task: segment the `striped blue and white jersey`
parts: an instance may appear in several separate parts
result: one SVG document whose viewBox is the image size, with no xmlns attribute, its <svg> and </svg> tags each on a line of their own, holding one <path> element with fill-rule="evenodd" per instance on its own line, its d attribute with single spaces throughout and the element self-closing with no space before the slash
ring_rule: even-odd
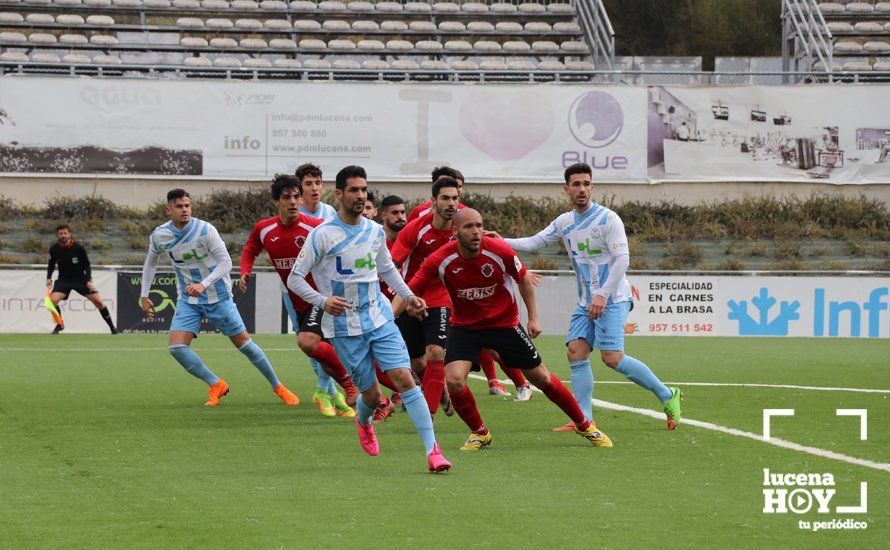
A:
<svg viewBox="0 0 890 550">
<path fill-rule="evenodd" d="M 629 256 L 628 244 L 623 223 L 616 213 L 593 202 L 586 211 L 580 214 L 573 210 L 559 216 L 546 228 L 535 236 L 515 239 L 509 238 L 504 240 L 515 250 L 522 251 L 538 250 L 549 244 L 562 241 L 571 260 L 575 273 L 579 298 L 579 305 L 586 308 L 594 295 L 602 295 L 614 303 L 633 300 L 630 284 L 624 276 L 611 294 L 600 290 L 609 277 L 610 270 L 619 256 Z"/>
<path fill-rule="evenodd" d="M 319 202 L 315 212 L 311 212 L 306 209 L 304 204 L 300 207 L 300 212 L 309 216 L 321 219 L 327 222 L 336 217 L 337 217 L 337 210 L 333 207 L 323 202 Z"/>
<path fill-rule="evenodd" d="M 363 217 L 359 217 L 359 223 L 353 226 L 343 222 L 338 216 L 311 231 L 294 265 L 288 281 L 289 288 L 313 305 L 323 307 L 326 299 L 332 295 L 347 298 L 349 305 L 343 316 L 325 314 L 322 319 L 322 331 L 326 337 L 358 336 L 372 331 L 393 319 L 390 303 L 381 291 L 378 277 L 382 277 L 392 289 L 405 299 L 412 294 L 400 276 L 391 258 L 382 226 Z M 311 273 L 317 287 L 317 293 L 308 285 L 305 278 Z"/>
<path fill-rule="evenodd" d="M 226 247 L 217 230 L 212 224 L 196 218 L 192 218 L 182 229 L 178 229 L 169 221 L 155 229 L 151 235 L 148 253 L 143 271 L 142 297 L 148 296 L 157 262 L 161 255 L 168 255 L 175 270 L 179 299 L 191 304 L 212 304 L 232 298 L 230 273 L 232 262 Z M 192 283 L 202 283 L 207 289 L 197 297 L 188 296 L 185 292 L 185 288 Z"/>
</svg>

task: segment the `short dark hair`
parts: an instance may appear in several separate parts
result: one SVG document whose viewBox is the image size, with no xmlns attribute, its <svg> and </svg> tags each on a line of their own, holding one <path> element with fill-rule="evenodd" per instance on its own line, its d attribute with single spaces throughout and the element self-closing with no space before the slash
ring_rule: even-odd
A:
<svg viewBox="0 0 890 550">
<path fill-rule="evenodd" d="M 389 195 L 382 200 L 380 205 L 382 209 L 389 208 L 387 207 L 403 204 L 406 202 L 400 197 L 395 195 Z"/>
<path fill-rule="evenodd" d="M 168 204 L 169 203 L 178 199 L 190 198 L 189 193 L 183 189 L 177 188 L 169 191 L 166 196 Z"/>
<path fill-rule="evenodd" d="M 271 190 L 272 198 L 276 201 L 280 199 L 283 192 L 288 189 L 296 189 L 302 197 L 302 187 L 301 180 L 294 176 L 283 174 L 276 174 L 271 185 Z"/>
<path fill-rule="evenodd" d="M 349 165 L 339 171 L 336 176 L 336 181 L 335 185 L 336 189 L 343 191 L 345 189 L 347 180 L 351 178 L 361 178 L 367 180 L 367 175 L 365 169 L 356 165 Z"/>
<path fill-rule="evenodd" d="M 432 172 L 432 181 L 434 182 L 443 176 L 446 176 L 465 183 L 464 175 L 458 170 L 451 167 L 445 166 L 434 168 Z"/>
<path fill-rule="evenodd" d="M 564 174 L 564 178 L 566 183 L 568 183 L 572 175 L 579 174 L 589 174 L 592 178 L 592 169 L 588 164 L 584 163 L 575 163 L 566 168 Z"/>
<path fill-rule="evenodd" d="M 70 233 L 70 228 L 68 224 L 64 224 L 64 223 L 56 226 L 55 232 L 57 233 L 63 229 L 67 229 Z"/>
<path fill-rule="evenodd" d="M 310 176 L 321 178 L 323 177 L 320 167 L 310 162 L 307 162 L 297 167 L 295 172 L 295 176 L 301 184 L 305 177 Z"/>
<path fill-rule="evenodd" d="M 370 203 L 375 204 L 375 196 L 373 192 L 372 191 L 368 191 L 367 196 L 367 201 L 372 202 Z"/>
<path fill-rule="evenodd" d="M 451 177 L 445 176 L 433 182 L 432 188 L 432 196 L 433 198 L 437 197 L 442 188 L 453 187 L 457 189 L 459 188 L 458 183 L 456 179 Z"/>
</svg>

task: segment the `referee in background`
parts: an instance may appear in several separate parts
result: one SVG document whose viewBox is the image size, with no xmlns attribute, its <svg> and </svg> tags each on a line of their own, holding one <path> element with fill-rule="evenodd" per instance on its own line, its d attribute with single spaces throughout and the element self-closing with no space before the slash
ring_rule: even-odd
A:
<svg viewBox="0 0 890 550">
<path fill-rule="evenodd" d="M 73 240 L 69 227 L 66 223 L 56 227 L 57 242 L 50 247 L 46 284 L 49 289 L 52 284 L 51 301 L 58 307 L 59 302 L 68 299 L 70 292 L 74 290 L 86 298 L 95 305 L 103 319 L 109 327 L 112 334 L 118 334 L 107 308 L 101 298 L 92 281 L 90 263 L 85 248 Z M 57 266 L 60 275 L 53 286 L 52 282 L 52 275 Z M 62 324 L 57 324 L 51 334 L 57 334 L 65 329 Z"/>
</svg>

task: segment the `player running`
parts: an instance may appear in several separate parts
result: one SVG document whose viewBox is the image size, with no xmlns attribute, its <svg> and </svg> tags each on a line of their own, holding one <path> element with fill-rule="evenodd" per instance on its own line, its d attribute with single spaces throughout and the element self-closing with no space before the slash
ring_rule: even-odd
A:
<svg viewBox="0 0 890 550">
<path fill-rule="evenodd" d="M 50 299 L 59 312 L 59 302 L 67 300 L 72 289 L 92 302 L 108 326 L 112 334 L 118 334 L 110 314 L 93 283 L 91 273 L 91 265 L 85 248 L 73 240 L 68 224 L 61 224 L 56 227 L 57 242 L 50 247 L 47 269 L 46 287 L 51 290 Z M 60 315 L 58 321 L 51 334 L 59 334 L 65 327 Z M 58 265 L 59 276 L 55 283 L 52 282 L 52 274 Z"/>
<path fill-rule="evenodd" d="M 445 288 L 439 283 L 433 282 L 420 294 L 427 306 L 427 314 L 422 320 L 406 315 L 400 315 L 396 323 L 406 343 L 414 370 L 421 372 L 422 387 L 431 414 L 435 414 L 445 387 L 444 356 L 450 316 L 451 301 Z M 442 177 L 432 184 L 433 209 L 431 213 L 409 222 L 401 232 L 391 250 L 392 259 L 401 269 L 402 275 L 407 282 L 414 276 L 426 258 L 453 239 L 452 223 L 459 204 L 458 182 L 450 177 Z"/>
<path fill-rule="evenodd" d="M 295 176 L 276 175 L 271 186 L 272 198 L 279 212 L 278 216 L 259 221 L 254 227 L 242 251 L 240 266 L 240 283 L 242 291 L 246 291 L 256 258 L 265 249 L 270 259 L 281 279 L 283 302 L 296 332 L 304 325 L 310 306 L 285 286 L 290 271 L 310 231 L 324 221 L 299 212 L 302 203 L 301 186 Z M 321 394 L 326 407 L 320 406 L 320 412 L 325 416 L 341 416 L 351 418 L 355 415 L 354 410 L 348 405 L 344 396 L 336 389 L 330 376 L 324 376 L 324 380 L 319 380 L 315 394 Z M 344 370 L 341 382 L 348 392 L 351 387 L 353 394 L 358 392 Z M 326 346 L 330 355 L 337 357 L 330 344 L 321 341 L 316 347 L 316 353 Z M 318 403 L 323 400 L 317 395 L 313 395 L 314 401 Z M 316 322 L 316 334 L 321 334 Z M 343 369 L 338 360 L 339 370 Z M 310 357 L 310 362 L 317 361 Z"/>
<path fill-rule="evenodd" d="M 506 239 L 507 244 L 519 251 L 533 251 L 562 240 L 571 260 L 578 286 L 579 302 L 572 315 L 566 343 L 574 394 L 586 416 L 592 418 L 592 399 L 594 380 L 589 358 L 593 347 L 599 348 L 602 362 L 654 394 L 662 405 L 669 429 L 674 430 L 681 417 L 679 388 L 665 386 L 646 364 L 624 353 L 624 325 L 633 303 L 630 285 L 625 276 L 629 263 L 629 250 L 623 223 L 616 213 L 591 201 L 592 187 L 592 170 L 588 164 L 578 163 L 567 168 L 564 173 L 565 182 L 564 191 L 575 209 L 561 215 L 544 230 L 533 237 Z M 555 430 L 568 431 L 571 427 L 567 425 Z"/>
<path fill-rule="evenodd" d="M 171 260 L 176 274 L 178 298 L 175 312 L 170 328 L 168 350 L 188 373 L 204 381 L 209 387 L 209 398 L 204 406 L 217 406 L 220 398 L 229 392 L 228 384 L 207 368 L 200 358 L 189 346 L 198 334 L 202 319 L 206 318 L 236 346 L 265 377 L 281 400 L 287 405 L 298 405 L 300 400 L 279 381 L 270 362 L 260 347 L 252 342 L 232 298 L 230 274 L 232 262 L 225 245 L 214 226 L 191 216 L 190 195 L 184 189 L 174 189 L 167 193 L 167 211 L 170 221 L 156 228 L 151 235 L 149 249 L 142 272 L 141 307 L 147 318 L 153 318 L 154 306 L 148 296 L 160 256 L 165 253 Z"/>
<path fill-rule="evenodd" d="M 526 268 L 512 249 L 501 240 L 483 236 L 483 223 L 481 214 L 469 208 L 456 213 L 455 220 L 456 241 L 447 244 L 429 257 L 408 285 L 414 292 L 421 293 L 434 284 L 444 284 L 451 298 L 453 309 L 452 325 L 449 331 L 446 355 L 447 384 L 456 410 L 472 432 L 461 450 L 476 451 L 491 444 L 491 435 L 482 420 L 466 381 L 473 362 L 483 348 L 492 348 L 511 363 L 524 369 L 528 379 L 569 416 L 576 431 L 596 446 L 611 447 L 613 443 L 591 420 L 587 419 L 570 392 L 558 378 L 547 370 L 529 336 L 535 337 L 542 331 L 538 323 L 533 286 L 526 276 Z M 522 327 L 515 298 L 511 290 L 514 280 L 519 283 L 519 292 L 528 310 L 528 334 Z"/>
<path fill-rule="evenodd" d="M 415 384 L 410 372 L 410 360 L 403 340 L 394 323 L 389 301 L 381 293 L 378 276 L 406 301 L 410 312 L 418 314 L 426 309 L 426 304 L 411 292 L 396 270 L 386 245 L 383 227 L 361 216 L 367 196 L 367 174 L 360 166 L 347 166 L 337 174 L 335 192 L 340 204 L 338 216 L 312 231 L 294 266 L 288 281 L 288 287 L 309 303 L 324 309 L 327 314 L 322 319 L 322 329 L 346 364 L 361 394 L 357 400 L 357 413 L 355 420 L 361 446 L 371 457 L 379 454 L 379 446 L 372 422 L 372 417 L 381 400 L 381 394 L 374 372 L 373 359 L 387 373 L 401 393 L 404 405 L 424 444 L 430 472 L 445 472 L 452 466 L 442 455 L 436 440 L 431 417 L 422 392 Z M 312 289 L 307 279 L 311 272 L 319 290 Z"/>
<path fill-rule="evenodd" d="M 323 416 L 335 416 L 337 409 L 334 405 L 336 398 L 329 397 L 337 390 L 332 381 L 336 380 L 346 392 L 346 404 L 353 406 L 358 393 L 348 380 L 348 374 L 331 346 L 322 344 L 323 338 L 320 328 L 324 312 L 321 308 L 311 307 L 303 319 L 298 334 L 298 345 L 310 358 L 310 363 L 317 378 L 317 388 L 313 395 L 313 400 Z M 296 169 L 295 176 L 301 185 L 303 199 L 299 211 L 308 216 L 321 219 L 326 222 L 336 217 L 337 211 L 329 205 L 321 201 L 324 191 L 323 175 L 320 167 L 311 163 L 304 163 Z"/>
</svg>

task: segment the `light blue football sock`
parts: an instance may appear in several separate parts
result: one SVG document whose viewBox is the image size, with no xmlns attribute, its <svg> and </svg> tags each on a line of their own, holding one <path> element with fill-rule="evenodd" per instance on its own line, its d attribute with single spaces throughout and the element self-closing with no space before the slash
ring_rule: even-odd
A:
<svg viewBox="0 0 890 550">
<path fill-rule="evenodd" d="M 218 376 L 216 375 L 205 366 L 200 358 L 188 345 L 181 344 L 171 345 L 167 348 L 171 354 L 181 365 L 188 373 L 202 380 L 206 383 L 211 386 L 215 385 L 219 380 Z"/>
<path fill-rule="evenodd" d="M 363 398 L 360 394 L 356 402 L 356 419 L 361 425 L 370 425 L 376 409 L 369 406 L 364 402 Z"/>
<path fill-rule="evenodd" d="M 277 387 L 280 383 L 270 362 L 265 354 L 259 346 L 254 343 L 250 338 L 245 344 L 238 348 L 264 376 L 273 388 Z"/>
<path fill-rule="evenodd" d="M 333 395 L 332 391 L 336 391 L 336 386 L 332 377 L 325 372 L 319 361 L 310 357 L 310 364 L 316 376 L 316 389 L 327 392 L 331 395 Z"/>
<path fill-rule="evenodd" d="M 647 365 L 636 359 L 626 354 L 616 367 L 616 370 L 638 385 L 653 392 L 661 403 L 667 402 L 672 396 L 671 392 L 658 378 Z"/>
<path fill-rule="evenodd" d="M 571 375 L 570 379 L 572 387 L 572 391 L 575 398 L 586 418 L 589 420 L 593 420 L 592 409 L 592 397 L 594 389 L 594 378 L 589 359 L 584 360 L 572 361 L 569 364 L 571 370 Z"/>
<path fill-rule="evenodd" d="M 410 390 L 401 393 L 403 404 L 424 444 L 427 455 L 432 451 L 436 441 L 431 414 L 421 389 L 418 385 Z"/>
</svg>

